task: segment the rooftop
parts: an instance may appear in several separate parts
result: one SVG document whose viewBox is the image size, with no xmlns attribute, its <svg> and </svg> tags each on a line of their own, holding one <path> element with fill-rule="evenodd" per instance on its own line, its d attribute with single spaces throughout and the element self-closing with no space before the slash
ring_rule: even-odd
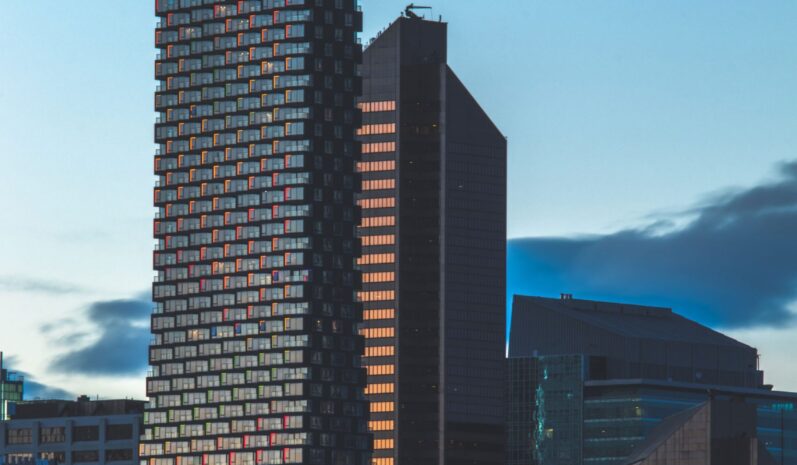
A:
<svg viewBox="0 0 797 465">
<path fill-rule="evenodd" d="M 534 318 L 531 314 L 536 310 L 544 309 L 624 337 L 711 345 L 750 349 L 747 345 L 680 315 L 667 308 L 574 299 L 568 296 L 558 299 L 515 295 L 513 307 L 513 327 L 516 319 Z"/>
<path fill-rule="evenodd" d="M 25 401 L 17 403 L 15 412 L 12 416 L 12 420 L 70 417 L 103 416 L 139 414 L 143 413 L 146 402 L 126 399 L 106 400 L 91 400 L 83 396 L 76 401 L 56 400 L 47 400 Z"/>
</svg>

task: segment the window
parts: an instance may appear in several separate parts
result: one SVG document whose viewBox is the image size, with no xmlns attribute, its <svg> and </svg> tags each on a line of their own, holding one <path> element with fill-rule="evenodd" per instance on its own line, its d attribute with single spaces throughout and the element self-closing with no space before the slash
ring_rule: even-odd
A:
<svg viewBox="0 0 797 465">
<path fill-rule="evenodd" d="M 113 449 L 105 451 L 105 460 L 109 462 L 120 461 L 129 461 L 133 460 L 133 453 L 132 449 Z"/>
<path fill-rule="evenodd" d="M 381 216 L 379 217 L 368 217 L 362 218 L 360 227 L 378 227 L 395 226 L 395 216 Z"/>
<path fill-rule="evenodd" d="M 374 357 L 393 356 L 396 349 L 392 346 L 376 346 L 374 347 L 365 347 L 365 357 Z"/>
<path fill-rule="evenodd" d="M 358 292 L 358 299 L 362 302 L 385 301 L 390 301 L 395 299 L 395 291 L 391 290 L 382 290 L 378 291 L 370 291 Z"/>
<path fill-rule="evenodd" d="M 394 134 L 396 131 L 396 123 L 382 123 L 380 124 L 376 124 L 364 125 L 356 131 L 358 136 L 366 135 Z"/>
<path fill-rule="evenodd" d="M 375 439 L 373 442 L 373 448 L 377 450 L 389 449 L 393 449 L 394 447 L 394 440 L 392 439 Z"/>
<path fill-rule="evenodd" d="M 65 441 L 65 427 L 40 427 L 40 439 L 41 443 L 61 443 Z"/>
<path fill-rule="evenodd" d="M 130 424 L 117 424 L 115 425 L 108 425 L 106 431 L 106 440 L 122 440 L 131 439 L 133 436 L 133 426 Z"/>
<path fill-rule="evenodd" d="M 383 328 L 365 328 L 361 329 L 360 333 L 367 339 L 382 338 L 390 338 L 395 336 L 395 332 L 394 328 L 390 327 L 385 327 Z"/>
<path fill-rule="evenodd" d="M 395 282 L 395 272 L 379 272 L 377 273 L 362 273 L 362 283 L 374 283 Z M 383 245 L 381 244 L 368 244 L 371 245 Z M 371 236 L 374 237 L 385 237 L 383 236 Z M 367 245 L 364 242 L 363 245 Z"/>
<path fill-rule="evenodd" d="M 7 442 L 9 445 L 16 444 L 32 444 L 32 430 L 29 428 L 18 428 L 16 429 L 8 429 L 7 434 Z"/>
<path fill-rule="evenodd" d="M 57 463 L 66 463 L 66 456 L 65 452 L 61 451 L 45 451 L 39 453 L 39 459 Z"/>
<path fill-rule="evenodd" d="M 359 162 L 357 164 L 357 171 L 361 173 L 368 172 L 391 171 L 395 171 L 395 160 L 385 160 L 383 161 Z"/>
<path fill-rule="evenodd" d="M 362 154 L 383 153 L 396 152 L 396 142 L 374 142 L 372 143 L 362 143 Z"/>
<path fill-rule="evenodd" d="M 390 189 L 395 189 L 395 179 L 379 179 L 377 180 L 366 180 L 362 182 L 362 190 L 365 191 L 373 190 Z"/>
<path fill-rule="evenodd" d="M 392 365 L 374 365 L 366 366 L 368 376 L 391 375 L 395 373 L 395 366 L 391 364 Z"/>
<path fill-rule="evenodd" d="M 370 402 L 370 412 L 390 412 L 394 411 L 394 402 Z"/>
<path fill-rule="evenodd" d="M 357 203 L 361 208 L 366 209 L 388 208 L 392 208 L 396 206 L 396 201 L 395 197 L 385 197 L 383 198 L 363 199 L 359 199 Z"/>
<path fill-rule="evenodd" d="M 393 319 L 395 318 L 395 309 L 371 309 L 364 311 L 364 320 L 368 321 L 372 320 Z"/>
<path fill-rule="evenodd" d="M 357 106 L 365 113 L 375 112 L 396 111 L 396 100 L 391 100 L 389 101 L 361 102 Z"/>
<path fill-rule="evenodd" d="M 74 426 L 73 429 L 73 442 L 99 441 L 99 426 Z"/>
<path fill-rule="evenodd" d="M 99 455 L 98 451 L 94 450 L 95 451 L 72 451 L 72 463 L 99 462 Z"/>
<path fill-rule="evenodd" d="M 394 422 L 391 420 L 385 420 L 381 421 L 369 421 L 369 431 L 388 431 L 394 429 Z"/>
<path fill-rule="evenodd" d="M 359 265 L 382 264 L 395 263 L 395 253 L 385 253 L 383 254 L 370 254 L 364 255 L 356 260 Z"/>
</svg>

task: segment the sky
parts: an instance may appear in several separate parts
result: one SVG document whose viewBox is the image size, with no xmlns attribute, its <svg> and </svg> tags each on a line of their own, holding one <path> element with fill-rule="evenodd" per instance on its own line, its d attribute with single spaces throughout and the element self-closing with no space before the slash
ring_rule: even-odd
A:
<svg viewBox="0 0 797 465">
<path fill-rule="evenodd" d="M 496 0 L 487 8 L 482 0 L 432 0 L 434 17 L 449 22 L 449 63 L 509 139 L 509 292 L 551 296 L 567 291 L 579 297 L 668 306 L 760 349 L 767 380 L 780 389 L 797 390 L 797 371 L 787 358 L 797 331 L 793 316 L 797 299 L 797 175 L 797 89 L 797 34 L 793 26 L 797 5 L 794 1 L 572 1 Z M 154 33 L 153 1 L 136 0 L 81 0 L 79 9 L 71 2 L 41 0 L 34 2 L 7 2 L 0 17 L 0 145 L 0 197 L 7 199 L 0 220 L 0 345 L 12 367 L 28 375 L 30 396 L 89 394 L 104 397 L 143 397 L 152 261 Z M 407 1 L 363 0 L 365 43 L 398 16 Z"/>
</svg>

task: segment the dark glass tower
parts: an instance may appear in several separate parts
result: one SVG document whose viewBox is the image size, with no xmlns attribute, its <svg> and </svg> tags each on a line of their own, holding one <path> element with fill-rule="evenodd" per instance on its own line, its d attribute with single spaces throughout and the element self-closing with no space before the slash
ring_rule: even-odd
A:
<svg viewBox="0 0 797 465">
<path fill-rule="evenodd" d="M 157 0 L 154 5 L 159 19 L 155 37 L 159 53 L 154 70 L 158 79 L 155 172 L 159 179 L 153 195 L 157 207 L 154 300 L 147 409 L 141 451 L 142 465 L 249 465 L 302 463 L 324 465 L 365 465 L 370 459 L 364 370 L 360 368 L 363 339 L 357 332 L 363 311 L 354 298 L 361 279 L 353 264 L 360 248 L 354 233 L 360 216 L 353 197 L 360 187 L 355 169 L 361 155 L 354 131 L 361 123 L 354 99 L 362 91 L 357 69 L 363 55 L 357 37 L 363 19 L 354 0 Z"/>
<path fill-rule="evenodd" d="M 447 24 L 402 16 L 369 45 L 364 54 L 361 140 L 363 157 L 358 169 L 362 173 L 361 224 L 363 289 L 360 296 L 365 308 L 366 364 L 369 373 L 367 394 L 371 402 L 370 430 L 374 433 L 374 465 L 502 464 L 503 460 L 503 414 L 505 327 L 506 141 L 446 63 Z"/>
</svg>

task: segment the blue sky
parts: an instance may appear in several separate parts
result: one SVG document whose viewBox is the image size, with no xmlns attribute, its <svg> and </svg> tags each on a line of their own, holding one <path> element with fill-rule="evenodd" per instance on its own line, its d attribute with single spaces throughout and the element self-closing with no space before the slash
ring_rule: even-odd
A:
<svg viewBox="0 0 797 465">
<path fill-rule="evenodd" d="M 793 249 L 780 239 L 793 223 L 764 222 L 756 235 L 723 235 L 728 250 L 750 249 L 767 253 L 739 253 L 738 260 L 755 260 L 755 266 L 775 269 L 781 287 L 754 286 L 743 273 L 731 276 L 694 260 L 716 261 L 708 253 L 685 263 L 670 263 L 625 285 L 617 281 L 638 266 L 657 265 L 661 254 L 686 256 L 686 239 L 698 237 L 709 245 L 719 238 L 687 227 L 717 205 L 726 205 L 761 186 L 778 186 L 788 176 L 778 164 L 797 159 L 797 54 L 797 34 L 793 26 L 797 3 L 790 1 L 747 2 L 737 1 L 566 1 L 498 0 L 490 3 L 474 0 L 435 0 L 433 14 L 449 22 L 450 63 L 510 140 L 509 237 L 534 239 L 514 243 L 510 280 L 514 290 L 549 295 L 572 290 L 578 297 L 633 300 L 639 303 L 668 304 L 762 349 L 762 364 L 777 387 L 797 390 L 797 375 L 784 355 L 797 331 L 789 318 L 797 272 L 782 261 Z M 0 348 L 14 356 L 15 365 L 44 384 L 86 394 L 144 396 L 140 365 L 133 363 L 109 377 L 83 371 L 78 359 L 88 349 L 142 329 L 141 303 L 151 283 L 153 154 L 153 2 L 137 0 L 84 0 L 79 3 L 42 0 L 34 2 L 8 2 L 0 19 L 0 148 L 0 195 L 5 199 L 0 246 Z M 364 0 L 365 42 L 398 15 L 407 1 Z M 668 280 L 681 269 L 723 275 L 716 279 Z M 113 320 L 108 309 L 129 310 L 130 320 Z M 585 248 L 601 267 L 572 255 Z M 551 254 L 551 243 L 562 250 L 562 238 L 571 238 L 566 253 Z M 612 253 L 631 258 L 631 252 L 650 261 L 612 260 Z M 778 308 L 780 319 L 766 318 L 766 308 Z M 759 305 L 746 315 L 737 302 Z M 780 300 L 774 303 L 760 297 L 773 291 Z M 108 353 L 107 366 L 125 365 Z M 750 287 L 745 295 L 731 293 L 737 287 Z M 617 239 L 635 235 L 636 240 L 620 243 Z"/>
</svg>

